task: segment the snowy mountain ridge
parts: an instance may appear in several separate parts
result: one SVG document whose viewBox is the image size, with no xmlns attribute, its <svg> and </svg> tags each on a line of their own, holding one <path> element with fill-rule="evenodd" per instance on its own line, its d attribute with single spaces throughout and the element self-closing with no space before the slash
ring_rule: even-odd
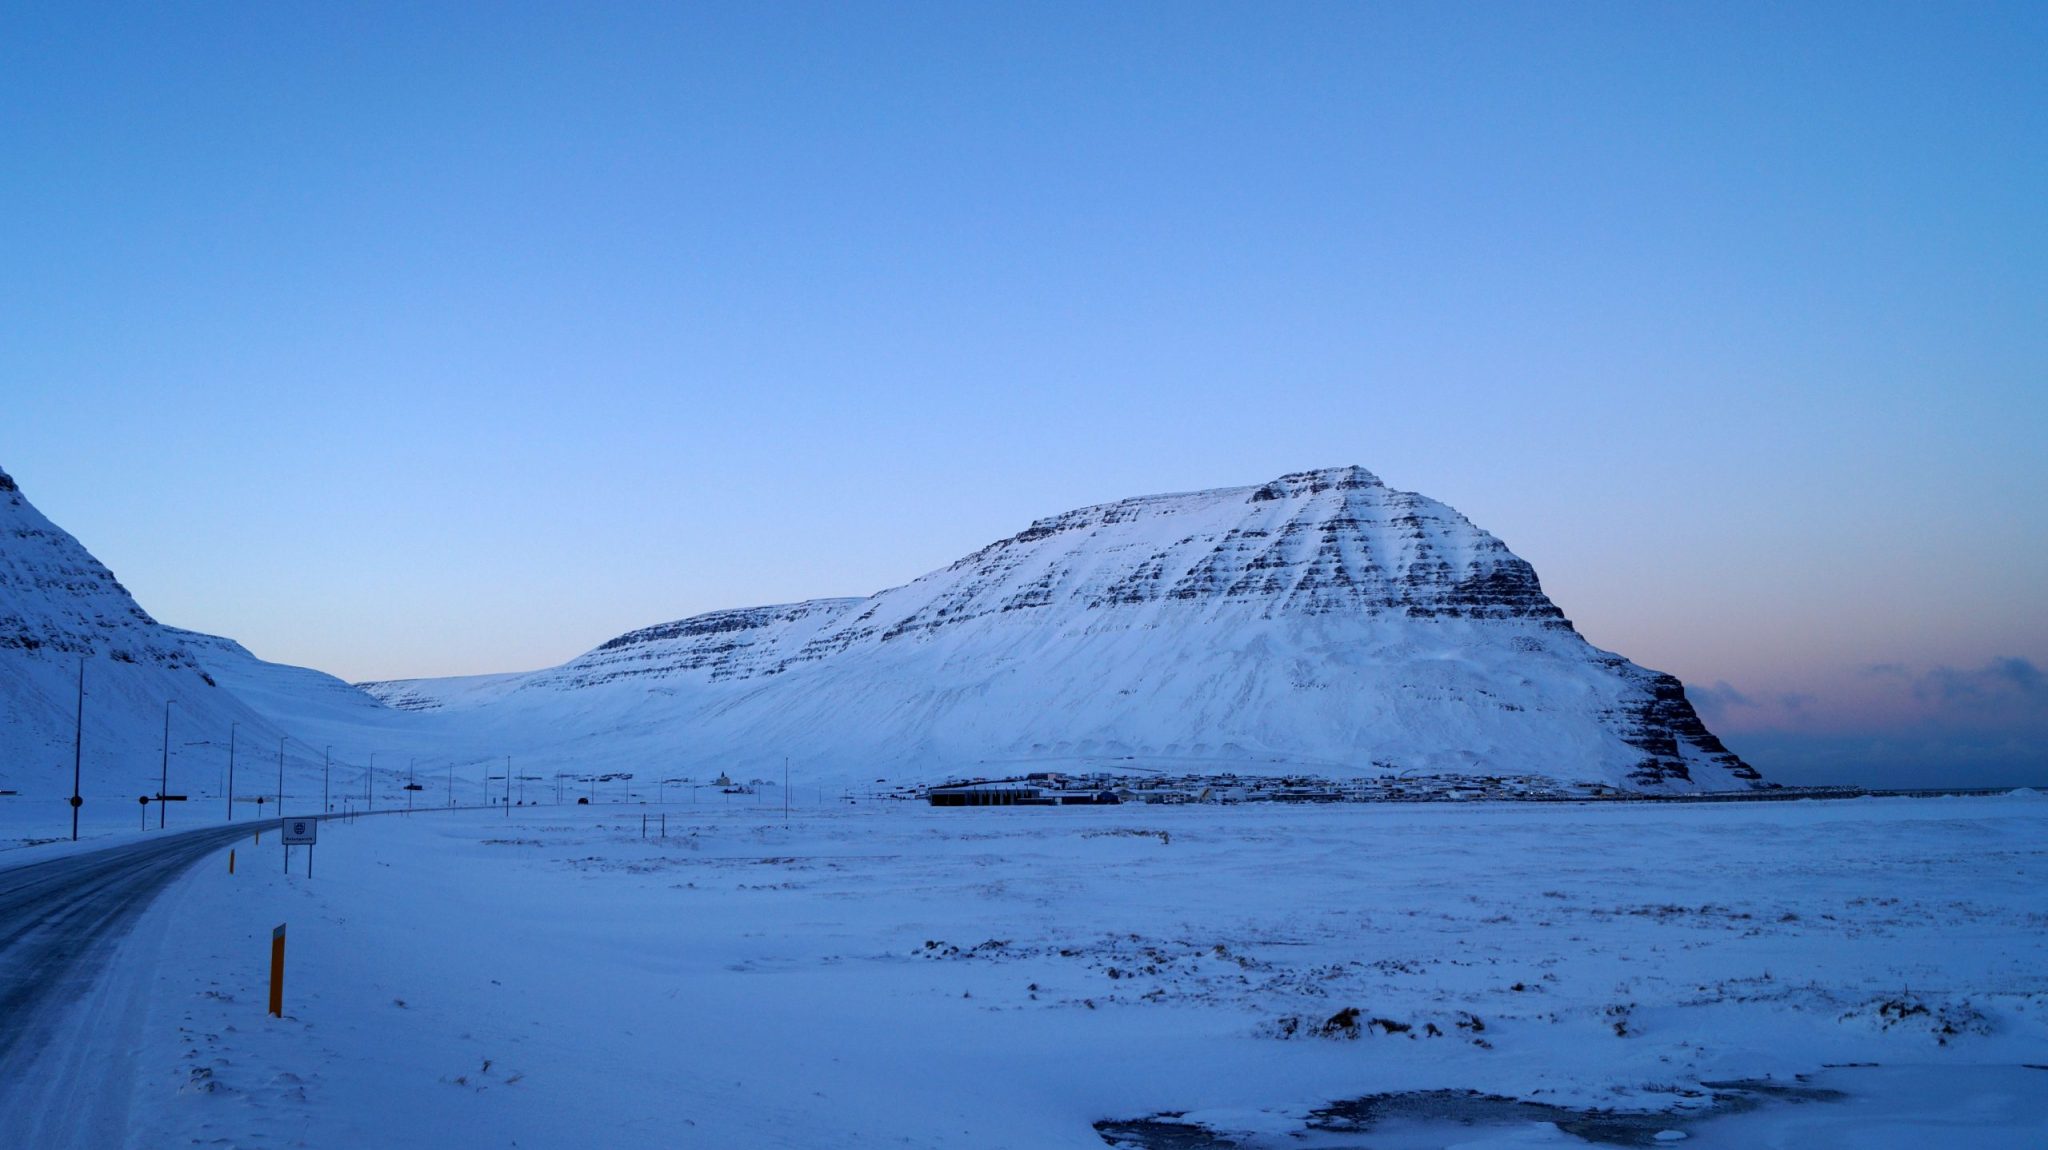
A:
<svg viewBox="0 0 2048 1150">
<path fill-rule="evenodd" d="M 1677 681 L 1587 645 L 1544 593 L 1531 566 L 1453 509 L 1421 495 L 1391 489 L 1361 466 L 1293 473 L 1260 485 L 1127 499 L 1047 517 L 940 570 L 872 596 L 713 612 L 624 634 L 559 667 L 521 675 L 358 684 L 398 708 L 442 713 L 457 725 L 583 727 L 580 745 L 668 733 L 690 760 L 766 762 L 791 753 L 853 773 L 947 774 L 994 764 L 1162 769 L 1200 765 L 1267 773 L 1308 768 L 1350 774 L 1396 769 L 1528 772 L 1649 788 L 1743 787 L 1760 778 L 1700 724 Z"/>
<path fill-rule="evenodd" d="M 392 714 L 374 699 L 318 672 L 262 663 L 233 642 L 159 624 L 82 544 L 27 502 L 14 479 L 0 470 L 0 790 L 19 791 L 7 814 L 46 809 L 45 829 L 68 823 L 73 767 L 77 767 L 88 819 L 133 817 L 136 796 L 155 793 L 168 775 L 173 790 L 192 789 L 193 769 L 203 762 L 203 778 L 215 779 L 229 737 L 272 746 L 324 691 L 352 697 L 360 715 Z M 215 668 L 256 667 L 253 699 L 225 683 Z M 302 746 L 289 756 L 301 770 L 307 755 Z M 128 805 L 112 808 L 106 800 L 116 797 Z"/>
<path fill-rule="evenodd" d="M 197 663 L 175 638 L 138 605 L 112 573 L 73 537 L 50 521 L 26 500 L 12 476 L 0 470 L 0 614 L 0 649 L 54 656 L 101 655 L 123 663 L 148 665 L 200 675 Z"/>
</svg>

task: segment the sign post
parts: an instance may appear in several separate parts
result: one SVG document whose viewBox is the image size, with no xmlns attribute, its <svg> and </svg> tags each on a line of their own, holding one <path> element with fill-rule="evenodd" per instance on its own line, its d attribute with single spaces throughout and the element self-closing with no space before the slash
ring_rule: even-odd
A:
<svg viewBox="0 0 2048 1150">
<path fill-rule="evenodd" d="M 286 874 L 289 870 L 289 850 L 292 845 L 306 845 L 308 849 L 308 869 L 307 873 L 309 880 L 312 873 L 312 849 L 316 842 L 318 823 L 316 819 L 308 817 L 283 820 L 282 835 L 286 853 Z"/>
<path fill-rule="evenodd" d="M 281 1017 L 286 925 L 281 923 L 273 929 L 271 953 L 271 977 L 269 999 L 269 1012 L 272 1016 Z"/>
</svg>

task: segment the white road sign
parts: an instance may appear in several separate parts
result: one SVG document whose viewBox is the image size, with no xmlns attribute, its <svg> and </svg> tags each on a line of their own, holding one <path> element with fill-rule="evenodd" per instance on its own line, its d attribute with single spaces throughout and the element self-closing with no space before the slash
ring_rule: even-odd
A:
<svg viewBox="0 0 2048 1150">
<path fill-rule="evenodd" d="M 310 818 L 292 818 L 283 821 L 283 844 L 288 845 L 310 845 L 316 843 L 318 822 Z"/>
</svg>

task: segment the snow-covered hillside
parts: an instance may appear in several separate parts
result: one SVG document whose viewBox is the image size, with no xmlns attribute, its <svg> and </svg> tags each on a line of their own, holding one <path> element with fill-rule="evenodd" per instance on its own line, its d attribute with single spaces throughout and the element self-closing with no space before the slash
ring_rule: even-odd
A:
<svg viewBox="0 0 2048 1150">
<path fill-rule="evenodd" d="M 625 634 L 562 666 L 530 674 L 361 684 L 388 702 L 563 765 L 768 772 L 790 756 L 813 777 L 929 778 L 1033 769 L 1190 770 L 1351 775 L 1408 770 L 1529 773 L 1655 789 L 1747 787 L 1759 778 L 1700 725 L 1678 682 L 1588 645 L 1543 593 L 1532 567 L 1451 508 L 1352 467 L 1291 474 L 1264 485 L 1131 499 L 1056 515 L 908 584 L 868 597 L 716 612 Z"/>
<path fill-rule="evenodd" d="M 69 799 L 81 675 L 84 681 L 82 774 L 101 791 L 129 796 L 154 791 L 161 762 L 162 720 L 168 699 L 210 719 L 256 721 L 204 671 L 179 634 L 157 624 L 81 544 L 31 506 L 10 476 L 0 471 L 0 789 L 20 789 L 29 800 L 53 798 L 49 785 L 61 775 L 63 797 Z M 145 757 L 150 786 L 141 787 Z"/>
<path fill-rule="evenodd" d="M 1536 775 L 1657 790 L 1746 788 L 1759 778 L 1700 725 L 1678 682 L 1588 645 L 1544 594 L 1530 566 L 1452 509 L 1352 467 L 1292 474 L 1262 485 L 1131 499 L 1046 518 L 941 570 L 872 596 L 716 612 L 624 634 L 561 666 L 536 672 L 350 685 L 316 671 L 263 662 L 234 641 L 158 625 L 79 542 L 41 516 L 0 472 L 0 786 L 36 803 L 68 797 L 78 668 L 86 669 L 85 788 L 95 815 L 155 789 L 170 704 L 173 792 L 222 795 L 230 733 L 243 754 L 284 755 L 287 793 L 306 795 L 331 755 L 357 788 L 375 751 L 384 804 L 414 764 L 441 776 L 458 801 L 477 801 L 509 755 L 529 779 L 575 774 L 778 776 L 786 758 L 811 782 L 913 781 L 1046 770 L 1354 776 L 1401 772 Z"/>
<path fill-rule="evenodd" d="M 87 829 L 136 825 L 139 795 L 154 795 L 167 774 L 171 791 L 192 797 L 168 819 L 171 825 L 223 817 L 231 736 L 241 756 L 238 794 L 245 800 L 276 795 L 279 755 L 284 759 L 286 792 L 304 802 L 318 782 L 328 742 L 374 746 L 368 735 L 400 731 L 409 717 L 330 675 L 261 662 L 234 641 L 168 627 L 155 621 L 83 545 L 32 507 L 11 477 L 0 471 L 0 789 L 19 793 L 0 798 L 0 820 L 42 834 L 66 831 L 75 755 Z"/>
</svg>

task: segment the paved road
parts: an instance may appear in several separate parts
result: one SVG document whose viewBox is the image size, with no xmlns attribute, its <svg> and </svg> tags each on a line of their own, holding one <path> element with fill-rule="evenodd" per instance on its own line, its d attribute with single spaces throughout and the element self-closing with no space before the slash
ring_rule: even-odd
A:
<svg viewBox="0 0 2048 1150">
<path fill-rule="evenodd" d="M 257 827 L 274 828 L 281 820 L 263 819 L 174 833 L 106 849 L 0 870 L 0 1081 L 26 1076 L 63 1009 L 93 985 L 115 940 L 127 931 L 169 882 L 203 857 L 252 835 Z"/>
</svg>

